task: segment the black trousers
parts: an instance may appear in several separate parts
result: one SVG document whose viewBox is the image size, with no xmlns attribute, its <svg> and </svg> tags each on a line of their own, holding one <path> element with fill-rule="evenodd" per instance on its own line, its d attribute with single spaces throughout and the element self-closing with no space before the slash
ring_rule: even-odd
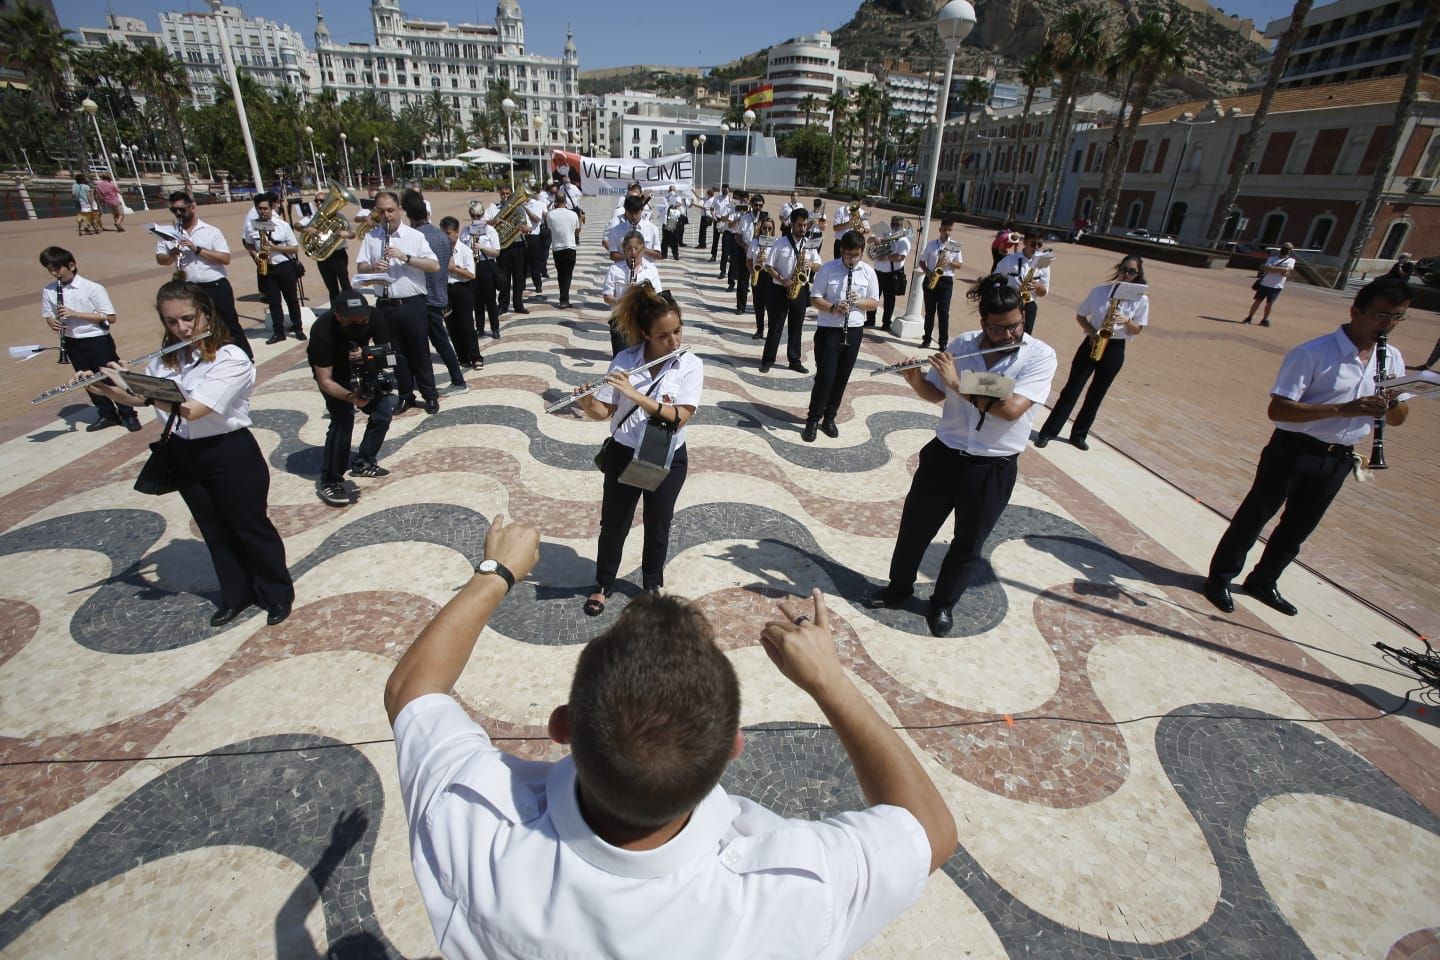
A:
<svg viewBox="0 0 1440 960">
<path fill-rule="evenodd" d="M 520 238 L 501 251 L 498 260 L 499 274 L 498 301 L 502 309 L 522 309 L 525 283 L 526 240 Z"/>
<path fill-rule="evenodd" d="M 752 291 L 753 305 L 756 323 L 756 333 L 764 335 L 766 327 L 765 319 L 771 297 L 771 292 L 774 285 L 772 279 L 768 273 L 762 269 L 759 274 L 759 278 Z"/>
<path fill-rule="evenodd" d="M 685 233 L 688 228 L 689 219 L 688 214 L 681 216 L 677 222 L 675 233 L 678 245 L 682 247 L 687 246 L 684 240 Z"/>
<path fill-rule="evenodd" d="M 1071 428 L 1070 435 L 1073 440 L 1086 438 L 1105 396 L 1124 363 L 1126 339 L 1112 339 L 1099 362 L 1090 359 L 1092 340 L 1086 337 L 1080 344 L 1072 361 L 1069 376 L 1051 412 L 1040 431 L 1041 436 L 1053 437 L 1058 435 L 1087 382 L 1094 375 L 1082 407 Z"/>
<path fill-rule="evenodd" d="M 937 316 L 939 321 L 939 345 L 942 351 L 949 341 L 949 316 L 954 284 L 953 278 L 941 277 L 934 290 L 922 285 L 924 304 L 924 316 L 923 339 L 928 343 L 931 339 Z"/>
<path fill-rule="evenodd" d="M 195 284 L 207 293 L 214 305 L 217 315 L 225 324 L 231 335 L 232 342 L 239 346 L 253 361 L 253 352 L 240 322 L 234 299 L 233 288 L 226 277 L 218 280 Z"/>
<path fill-rule="evenodd" d="M 445 318 L 445 325 L 458 360 L 463 366 L 473 365 L 480 357 L 476 323 L 473 281 L 449 283 L 447 290 L 450 312 Z"/>
<path fill-rule="evenodd" d="M 487 316 L 491 333 L 498 335 L 499 329 L 499 302 L 497 298 L 500 286 L 502 275 L 496 261 L 492 260 L 477 261 L 475 285 L 476 293 L 475 305 L 476 327 L 483 329 Z"/>
<path fill-rule="evenodd" d="M 962 592 L 961 582 L 967 565 L 979 557 L 984 544 L 1009 501 L 1018 474 L 1017 455 L 1006 457 L 971 457 L 934 438 L 923 448 L 903 509 L 899 532 L 889 571 L 890 585 L 899 590 L 912 590 L 924 553 L 951 512 L 955 513 L 954 534 L 939 571 L 932 596 L 933 604 L 950 607 Z"/>
<path fill-rule="evenodd" d="M 542 226 L 539 235 L 542 242 L 542 247 L 539 258 L 539 267 L 542 277 L 546 279 L 550 279 L 549 266 L 549 262 L 552 236 L 552 232 L 548 228 L 548 226 Z"/>
<path fill-rule="evenodd" d="M 285 316 L 282 307 L 282 297 L 289 314 L 291 329 L 298 334 L 303 332 L 298 294 L 298 271 L 294 258 L 277 264 L 273 262 L 269 268 L 261 292 L 268 305 L 271 319 L 273 336 L 283 337 L 285 333 Z"/>
<path fill-rule="evenodd" d="M 733 276 L 731 272 L 731 264 L 737 255 L 735 240 L 735 235 L 727 230 L 722 232 L 719 276 L 727 278 L 729 283 L 733 283 Z M 740 252 L 739 256 L 743 263 L 744 255 Z"/>
<path fill-rule="evenodd" d="M 351 462 L 351 443 L 356 415 L 355 405 L 324 394 L 324 399 L 330 418 L 327 431 L 321 475 L 321 485 L 340 483 Z M 362 408 L 368 419 L 355 463 L 378 463 L 379 453 L 400 400 L 393 394 L 388 394 L 371 401 Z"/>
<path fill-rule="evenodd" d="M 107 363 L 120 362 L 113 338 L 108 334 L 83 338 L 63 337 L 63 344 L 72 368 L 78 372 L 82 371 L 99 372 Z M 86 394 L 102 419 L 129 419 L 138 415 L 128 405 L 118 405 L 108 397 L 92 393 L 87 390 Z"/>
<path fill-rule="evenodd" d="M 806 308 L 810 299 L 810 288 L 808 284 L 803 286 L 794 302 L 787 299 L 784 283 L 772 283 L 768 311 L 769 323 L 762 360 L 763 364 L 773 364 L 776 360 L 782 331 L 788 330 L 787 347 L 787 362 L 793 364 L 801 362 L 803 353 L 802 334 Z"/>
<path fill-rule="evenodd" d="M 542 289 L 542 274 L 546 260 L 546 249 L 548 245 L 548 235 L 533 232 L 525 237 L 525 252 L 526 270 L 531 281 L 535 293 L 540 293 Z M 521 287 L 523 291 L 523 279 Z"/>
<path fill-rule="evenodd" d="M 725 232 L 722 226 L 714 220 L 709 220 L 712 227 L 712 234 L 710 258 L 713 262 L 716 258 L 716 251 L 721 242 L 722 236 Z"/>
<path fill-rule="evenodd" d="M 883 311 L 882 325 L 888 327 L 892 323 L 896 301 L 905 275 L 903 267 L 888 271 L 876 271 Z M 876 318 L 876 311 L 871 310 L 867 315 L 867 320 L 872 323 Z"/>
<path fill-rule="evenodd" d="M 642 587 L 648 591 L 664 587 L 663 569 L 667 554 L 674 508 L 688 471 L 688 454 L 683 444 L 672 457 L 670 473 L 655 491 L 646 491 L 619 482 L 619 477 L 633 458 L 634 449 L 612 441 L 606 448 L 601 522 L 597 553 L 596 587 L 599 592 L 607 593 L 613 588 L 626 539 L 632 526 L 636 506 L 643 500 Z"/>
<path fill-rule="evenodd" d="M 1028 334 L 1032 334 L 1038 317 L 1038 303 L 1033 300 L 1028 303 L 1023 303 L 1024 327 L 1024 333 Z"/>
<path fill-rule="evenodd" d="M 665 259 L 667 252 L 677 260 L 679 259 L 678 249 L 680 228 L 678 223 L 676 229 L 662 229 L 661 259 Z"/>
<path fill-rule="evenodd" d="M 863 328 L 859 326 L 843 327 L 819 327 L 815 335 L 815 382 L 812 388 L 807 417 L 811 422 L 821 418 L 832 419 L 836 416 L 855 363 L 863 337 Z"/>
<path fill-rule="evenodd" d="M 570 291 L 576 259 L 577 252 L 574 248 L 562 250 L 552 250 L 552 256 L 556 270 L 556 276 L 559 289 L 559 303 L 568 305 Z"/>
<path fill-rule="evenodd" d="M 740 249 L 740 245 L 736 244 L 730 260 L 727 280 L 728 284 L 733 285 L 736 293 L 736 313 L 742 313 L 746 309 L 750 287 L 749 274 L 745 253 Z"/>
<path fill-rule="evenodd" d="M 317 268 L 325 285 L 332 305 L 335 303 L 341 292 L 351 288 L 348 251 L 342 246 L 329 257 L 317 263 Z"/>
<path fill-rule="evenodd" d="M 445 307 L 427 304 L 426 308 L 427 328 L 427 337 L 446 368 L 451 384 L 463 386 L 465 382 L 454 345 L 452 344 L 445 320 Z"/>
<path fill-rule="evenodd" d="M 223 435 L 190 440 L 171 437 L 177 488 L 192 514 L 207 546 L 220 584 L 222 608 L 242 608 L 254 602 L 268 609 L 294 602 L 294 586 L 287 567 L 283 541 L 268 517 L 269 468 L 249 429 L 240 429 Z"/>
<path fill-rule="evenodd" d="M 706 235 L 714 223 L 714 219 L 707 214 L 702 214 L 700 221 L 699 234 L 697 243 L 697 247 L 704 249 L 706 243 Z"/>
<path fill-rule="evenodd" d="M 428 337 L 429 323 L 424 295 L 420 294 L 401 300 L 380 299 L 376 304 L 385 316 L 393 345 L 396 349 L 395 372 L 401 400 L 413 402 L 417 391 L 427 403 L 438 399 Z"/>
<path fill-rule="evenodd" d="M 1294 431 L 1276 429 L 1261 455 L 1252 485 L 1215 550 L 1209 569 L 1210 579 L 1227 583 L 1241 572 L 1247 552 L 1254 545 L 1267 521 L 1284 505 L 1284 513 L 1272 532 L 1260 559 L 1248 579 L 1260 585 L 1274 584 L 1289 564 L 1297 557 L 1301 546 L 1317 526 L 1352 468 L 1348 449 L 1327 453 L 1324 443 Z"/>
</svg>

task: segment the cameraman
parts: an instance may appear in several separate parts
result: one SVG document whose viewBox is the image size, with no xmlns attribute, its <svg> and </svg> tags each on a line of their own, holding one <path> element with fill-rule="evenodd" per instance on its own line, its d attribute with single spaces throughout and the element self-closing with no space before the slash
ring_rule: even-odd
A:
<svg viewBox="0 0 1440 960">
<path fill-rule="evenodd" d="M 352 501 L 342 476 L 350 459 L 350 445 L 357 406 L 370 417 L 350 474 L 354 477 L 377 478 L 387 476 L 389 471 L 377 465 L 379 451 L 399 403 L 392 376 L 383 369 L 374 384 L 363 383 L 361 363 L 366 345 L 389 347 L 391 337 L 383 315 L 374 311 L 363 293 L 352 289 L 343 291 L 330 311 L 316 319 L 311 330 L 308 358 L 330 416 L 319 490 L 319 499 L 331 506 L 348 506 Z"/>
</svg>

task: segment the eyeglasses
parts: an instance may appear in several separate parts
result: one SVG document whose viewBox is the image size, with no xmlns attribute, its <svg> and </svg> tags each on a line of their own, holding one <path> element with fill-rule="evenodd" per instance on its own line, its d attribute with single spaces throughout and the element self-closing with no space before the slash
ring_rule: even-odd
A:
<svg viewBox="0 0 1440 960">
<path fill-rule="evenodd" d="M 1401 312 L 1394 312 L 1372 311 L 1369 315 L 1386 322 L 1397 322 L 1405 319 L 1407 313 Z"/>
<path fill-rule="evenodd" d="M 1023 329 L 1024 325 L 1024 321 L 1004 326 L 998 326 L 989 324 L 985 324 L 985 329 L 990 332 L 1000 334 L 1012 334 Z"/>
</svg>

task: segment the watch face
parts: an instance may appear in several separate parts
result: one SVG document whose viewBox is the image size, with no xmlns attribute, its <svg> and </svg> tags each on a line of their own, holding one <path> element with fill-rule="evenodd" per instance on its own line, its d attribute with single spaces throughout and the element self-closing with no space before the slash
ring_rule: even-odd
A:
<svg viewBox="0 0 1440 960">
<path fill-rule="evenodd" d="M 497 561 L 490 559 L 488 560 L 484 560 L 477 568 L 480 572 L 487 573 L 492 573 L 496 572 L 498 566 Z"/>
</svg>

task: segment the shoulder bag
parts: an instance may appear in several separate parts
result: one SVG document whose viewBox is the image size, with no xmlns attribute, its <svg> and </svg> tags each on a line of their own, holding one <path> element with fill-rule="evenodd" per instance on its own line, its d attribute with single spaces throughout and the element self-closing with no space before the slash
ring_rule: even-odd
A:
<svg viewBox="0 0 1440 960">
<path fill-rule="evenodd" d="M 147 495 L 162 495 L 174 492 L 178 489 L 174 475 L 173 452 L 168 443 L 179 415 L 178 409 L 171 413 L 159 439 L 150 444 L 150 456 L 142 467 L 133 487 L 136 491 Z"/>
</svg>

